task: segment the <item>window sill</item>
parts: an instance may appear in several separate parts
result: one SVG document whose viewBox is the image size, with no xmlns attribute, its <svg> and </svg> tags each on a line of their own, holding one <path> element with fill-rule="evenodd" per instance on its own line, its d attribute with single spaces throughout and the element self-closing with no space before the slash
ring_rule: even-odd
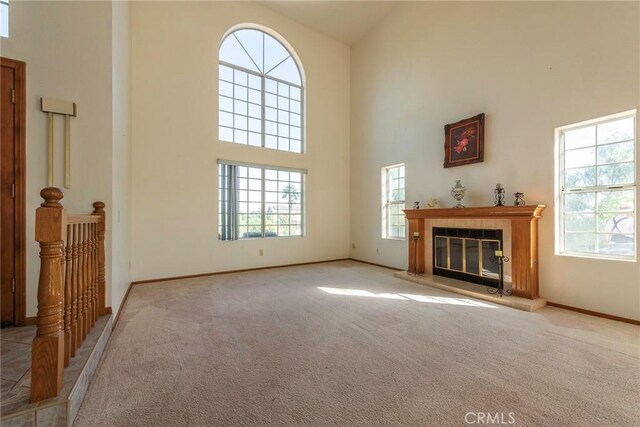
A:
<svg viewBox="0 0 640 427">
<path fill-rule="evenodd" d="M 594 255 L 575 253 L 562 253 L 556 252 L 555 255 L 564 257 L 573 258 L 582 258 L 595 260 L 610 261 L 617 261 L 634 263 L 637 262 L 637 258 L 633 257 L 634 258 L 626 258 L 610 256 L 606 256 L 593 254 Z"/>
<path fill-rule="evenodd" d="M 383 240 L 400 241 L 404 241 L 407 239 L 404 237 L 387 237 L 383 236 L 382 238 Z"/>
</svg>

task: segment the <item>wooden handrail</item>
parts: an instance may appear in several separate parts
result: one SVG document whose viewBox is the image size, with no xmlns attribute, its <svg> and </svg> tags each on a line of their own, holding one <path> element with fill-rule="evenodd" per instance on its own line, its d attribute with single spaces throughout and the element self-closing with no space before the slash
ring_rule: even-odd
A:
<svg viewBox="0 0 640 427">
<path fill-rule="evenodd" d="M 69 215 L 60 202 L 64 196 L 60 189 L 48 186 L 39 193 L 44 201 L 36 211 L 36 239 L 40 244 L 40 271 L 38 289 L 37 333 L 32 346 L 31 401 L 35 402 L 57 396 L 62 389 L 64 368 L 70 361 L 98 318 L 105 313 L 105 258 L 104 241 L 106 220 L 103 202 L 93 203 L 94 210 L 91 214 Z"/>
<path fill-rule="evenodd" d="M 98 223 L 102 220 L 100 217 L 93 214 L 85 214 L 83 215 L 76 214 L 72 215 L 67 215 L 67 224 L 79 224 Z"/>
</svg>

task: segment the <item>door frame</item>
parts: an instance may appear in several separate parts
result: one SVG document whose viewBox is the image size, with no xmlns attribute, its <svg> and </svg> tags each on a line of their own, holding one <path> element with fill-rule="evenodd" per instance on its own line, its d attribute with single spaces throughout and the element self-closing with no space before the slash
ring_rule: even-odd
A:
<svg viewBox="0 0 640 427">
<path fill-rule="evenodd" d="M 14 221 L 15 273 L 16 287 L 14 297 L 14 325 L 19 326 L 25 325 L 26 313 L 26 63 L 0 56 L 0 66 L 14 69 L 15 85 L 15 111 L 14 126 L 15 136 L 14 140 L 15 193 L 15 212 Z"/>
</svg>

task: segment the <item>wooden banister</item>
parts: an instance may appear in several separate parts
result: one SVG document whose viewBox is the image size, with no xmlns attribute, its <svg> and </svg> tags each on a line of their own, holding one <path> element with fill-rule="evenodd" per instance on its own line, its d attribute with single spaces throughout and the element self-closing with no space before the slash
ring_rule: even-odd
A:
<svg viewBox="0 0 640 427">
<path fill-rule="evenodd" d="M 91 214 L 68 215 L 60 202 L 64 197 L 61 189 L 50 187 L 42 190 L 40 194 L 44 201 L 36 211 L 36 240 L 40 245 L 40 270 L 38 288 L 37 332 L 32 345 L 31 402 L 35 402 L 57 396 L 62 388 L 64 370 L 99 317 L 105 313 L 105 258 L 104 241 L 106 216 L 103 202 L 93 203 L 94 210 Z"/>
</svg>

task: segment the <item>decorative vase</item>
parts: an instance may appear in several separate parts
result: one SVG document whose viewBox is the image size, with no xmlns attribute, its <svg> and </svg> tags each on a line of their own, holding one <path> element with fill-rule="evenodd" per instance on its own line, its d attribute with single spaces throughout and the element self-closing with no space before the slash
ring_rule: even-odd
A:
<svg viewBox="0 0 640 427">
<path fill-rule="evenodd" d="M 462 208 L 466 207 L 462 205 L 461 202 L 465 196 L 466 188 L 461 184 L 460 180 L 456 180 L 456 184 L 453 188 L 452 186 L 451 194 L 454 199 L 458 202 L 456 206 L 453 207 L 457 208 Z"/>
</svg>

